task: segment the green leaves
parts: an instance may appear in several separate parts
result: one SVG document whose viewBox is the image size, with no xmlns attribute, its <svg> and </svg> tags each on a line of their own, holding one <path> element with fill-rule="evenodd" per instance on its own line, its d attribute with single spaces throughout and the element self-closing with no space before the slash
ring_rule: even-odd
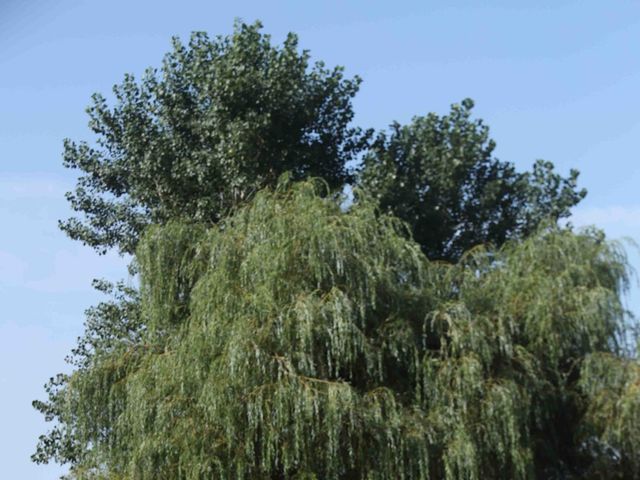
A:
<svg viewBox="0 0 640 480">
<path fill-rule="evenodd" d="M 160 71 L 149 69 L 140 81 L 127 74 L 121 84 L 114 87 L 115 105 L 111 108 L 103 96 L 96 94 L 88 110 L 90 127 L 96 136 L 96 144 L 65 142 L 64 165 L 82 172 L 75 191 L 67 195 L 71 205 L 82 216 L 61 222 L 61 228 L 71 236 L 101 251 L 115 247 L 125 253 L 133 253 L 143 230 L 149 223 L 163 223 L 173 219 L 185 219 L 206 223 L 216 223 L 235 206 L 247 200 L 262 187 L 275 184 L 280 174 L 288 170 L 296 180 L 314 175 L 324 178 L 332 188 L 341 188 L 351 177 L 345 166 L 366 146 L 368 133 L 349 126 L 353 116 L 351 101 L 360 84 L 360 78 L 344 79 L 342 68 L 326 69 L 322 63 L 309 65 L 309 52 L 298 50 L 297 36 L 290 34 L 281 46 L 273 46 L 268 35 L 261 34 L 261 24 L 246 25 L 238 22 L 232 36 L 210 39 L 205 33 L 194 33 L 187 46 L 174 38 L 172 52 L 166 55 Z"/>
<path fill-rule="evenodd" d="M 73 479 L 200 479 L 204 478 L 327 479 L 639 478 L 638 364 L 628 348 L 630 321 L 619 300 L 629 281 L 625 252 L 595 229 L 577 233 L 557 225 L 586 194 L 577 188 L 577 171 L 561 178 L 549 162 L 537 161 L 531 172 L 517 173 L 512 164 L 495 159 L 487 125 L 471 118 L 472 100 L 466 99 L 444 116 L 430 114 L 404 126 L 396 123 L 370 143 L 371 132 L 352 127 L 352 101 L 361 79 L 345 79 L 343 69 L 314 64 L 291 33 L 279 47 L 255 25 L 236 24 L 233 35 L 213 38 L 195 32 L 186 46 L 176 38 L 160 69 L 149 69 L 139 81 L 129 74 L 115 88 L 113 105 L 96 93 L 88 110 L 95 143 L 65 141 L 64 164 L 82 173 L 68 199 L 79 216 L 60 223 L 64 232 L 102 252 L 112 248 L 135 256 L 131 268 L 140 275 L 140 289 L 98 281 L 95 287 L 113 297 L 87 311 L 86 331 L 69 359 L 76 369 L 71 375 L 52 378 L 46 388 L 48 399 L 33 404 L 55 427 L 41 438 L 33 461 L 69 463 Z M 347 208 L 338 191 L 353 182 L 356 201 Z M 364 161 L 356 176 L 346 166 L 364 152 Z"/>
<path fill-rule="evenodd" d="M 175 222 L 148 230 L 137 251 L 141 274 L 140 313 L 146 324 L 135 344 L 127 340 L 94 356 L 89 367 L 76 371 L 65 384 L 59 405 L 82 453 L 72 464 L 77 478 L 89 478 L 90 472 L 105 471 L 108 478 L 333 478 L 337 479 L 518 478 L 551 477 L 564 471 L 573 479 L 597 474 L 606 459 L 606 472 L 631 478 L 639 473 L 635 461 L 640 451 L 633 414 L 637 411 L 636 360 L 622 358 L 618 346 L 627 321 L 618 296 L 627 279 L 624 253 L 603 240 L 597 232 L 575 233 L 548 227 L 524 241 L 509 242 L 499 250 L 476 249 L 467 253 L 457 265 L 428 261 L 417 244 L 405 238 L 400 221 L 377 213 L 375 203 L 363 199 L 345 212 L 320 180 L 294 184 L 283 181 L 275 191 L 265 190 L 215 227 Z"/>
<path fill-rule="evenodd" d="M 452 105 L 450 114 L 441 117 L 431 113 L 424 117 L 415 117 L 410 125 L 392 124 L 390 133 L 381 132 L 366 155 L 358 177 L 362 187 L 378 199 L 381 209 L 397 216 L 409 224 L 415 239 L 430 259 L 457 261 L 464 251 L 483 244 L 501 245 L 510 238 L 521 238 L 536 230 L 542 223 L 567 217 L 571 208 L 586 195 L 586 190 L 577 190 L 577 171 L 572 170 L 567 180 L 555 173 L 551 162 L 537 161 L 531 173 L 517 173 L 512 164 L 493 158 L 495 142 L 489 138 L 489 130 L 482 120 L 471 120 L 472 100 L 466 99 L 459 104 Z"/>
</svg>

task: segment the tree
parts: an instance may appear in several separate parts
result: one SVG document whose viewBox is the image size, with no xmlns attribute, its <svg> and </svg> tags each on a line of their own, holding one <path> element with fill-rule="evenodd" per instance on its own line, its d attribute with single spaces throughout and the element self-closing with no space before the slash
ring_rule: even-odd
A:
<svg viewBox="0 0 640 480">
<path fill-rule="evenodd" d="M 140 83 L 130 74 L 114 88 L 115 104 L 112 108 L 103 95 L 95 94 L 88 110 L 91 130 L 97 136 L 95 143 L 64 141 L 64 166 L 82 171 L 75 190 L 66 194 L 73 209 L 82 215 L 59 223 L 66 234 L 102 252 L 114 247 L 122 253 L 132 254 L 145 227 L 178 218 L 215 223 L 262 187 L 274 184 L 281 173 L 291 172 L 294 178 L 323 177 L 335 191 L 354 180 L 346 165 L 366 151 L 359 182 L 379 199 L 383 209 L 390 211 L 411 225 L 413 234 L 430 258 L 457 259 L 463 251 L 481 243 L 501 244 L 506 240 L 532 232 L 544 219 L 568 217 L 570 208 L 584 198 L 585 190 L 576 191 L 577 172 L 573 170 L 567 180 L 554 173 L 551 162 L 536 162 L 533 173 L 517 173 L 512 165 L 492 158 L 495 145 L 482 121 L 471 121 L 472 100 L 453 106 L 451 115 L 418 117 L 409 126 L 392 125 L 390 136 L 382 131 L 370 146 L 371 131 L 349 126 L 354 114 L 351 102 L 359 87 L 360 78 L 344 79 L 342 68 L 326 69 L 321 61 L 310 67 L 308 51 L 298 52 L 298 38 L 291 33 L 280 48 L 272 45 L 269 36 L 261 33 L 261 24 L 236 24 L 233 36 L 210 39 L 205 33 L 194 33 L 187 47 L 174 38 L 173 51 L 166 55 L 161 70 L 148 69 Z"/>
<path fill-rule="evenodd" d="M 274 191 L 263 191 L 218 226 L 172 223 L 148 230 L 138 248 L 142 313 L 147 325 L 139 342 L 127 343 L 93 359 L 92 367 L 71 374 L 61 412 L 79 445 L 71 473 L 77 478 L 195 479 L 200 478 L 279 479 L 639 478 L 640 472 L 640 427 L 637 361 L 625 356 L 622 341 L 626 320 L 619 296 L 627 281 L 624 254 L 593 230 L 578 234 L 551 226 L 525 240 L 508 242 L 500 249 L 474 249 L 455 264 L 428 261 L 417 244 L 406 238 L 401 221 L 377 213 L 375 202 L 363 198 L 346 213 L 321 182 L 283 183 Z"/>
<path fill-rule="evenodd" d="M 67 193 L 71 206 L 80 216 L 59 223 L 65 233 L 103 253 L 112 247 L 124 254 L 133 254 L 146 226 L 178 220 L 214 224 L 265 185 L 272 185 L 285 170 L 295 178 L 322 176 L 333 190 L 339 190 L 352 176 L 346 166 L 366 145 L 371 132 L 349 126 L 353 115 L 351 102 L 360 85 L 360 78 L 345 79 L 341 66 L 328 70 L 321 61 L 311 65 L 308 51 L 299 51 L 296 35 L 289 34 L 281 47 L 272 45 L 270 37 L 261 33 L 261 23 L 250 25 L 236 23 L 232 36 L 210 39 L 205 33 L 194 33 L 186 47 L 176 38 L 159 71 L 149 68 L 139 83 L 131 74 L 114 87 L 115 105 L 111 106 L 103 95 L 95 94 L 88 110 L 91 129 L 97 138 L 94 143 L 64 140 L 64 166 L 81 171 L 75 191 Z M 115 286 L 98 280 L 95 288 L 113 297 L 88 310 L 85 331 L 68 360 L 78 372 L 89 371 L 97 359 L 127 345 L 136 345 L 147 323 L 141 314 L 138 292 L 122 283 Z M 48 401 L 34 401 L 34 405 L 55 427 L 41 438 L 33 460 L 77 464 L 82 453 L 73 427 L 76 417 L 63 414 L 70 390 L 68 375 L 56 375 L 45 385 Z M 135 258 L 130 267 L 136 272 Z"/>
<path fill-rule="evenodd" d="M 453 105 L 450 114 L 441 117 L 432 113 L 424 117 L 415 117 L 409 125 L 392 124 L 390 133 L 379 133 L 360 170 L 360 184 L 379 200 L 381 208 L 399 217 L 411 226 L 412 234 L 429 258 L 455 261 L 467 250 L 477 245 L 489 243 L 499 246 L 511 238 L 521 238 L 536 230 L 541 223 L 569 216 L 571 207 L 575 206 L 586 194 L 586 190 L 576 190 L 578 171 L 572 169 L 567 179 L 554 172 L 553 163 L 538 160 L 534 165 L 532 172 L 518 173 L 512 164 L 493 158 L 496 143 L 490 139 L 488 127 L 480 120 L 471 120 L 473 102 L 466 98 L 462 103 Z"/>
<path fill-rule="evenodd" d="M 466 101 L 442 119 L 432 114 L 369 144 L 371 132 L 353 127 L 351 102 L 361 80 L 345 80 L 341 67 L 329 71 L 319 62 L 310 67 L 308 52 L 298 52 L 296 36 L 290 35 L 281 47 L 273 47 L 258 25 L 237 24 L 230 38 L 194 34 L 186 47 L 176 40 L 160 71 L 149 70 L 139 84 L 131 75 L 115 88 L 115 107 L 97 94 L 89 111 L 96 144 L 65 142 L 65 166 L 81 170 L 77 188 L 67 196 L 80 217 L 60 223 L 68 234 L 102 252 L 110 248 L 134 255 L 134 272 L 140 270 L 142 290 L 97 281 L 96 287 L 114 297 L 88 310 L 86 329 L 71 357 L 74 373 L 54 377 L 46 388 L 49 399 L 33 403 L 55 426 L 40 441 L 34 461 L 69 463 L 75 478 L 198 478 L 218 475 L 251 478 L 313 477 L 328 478 L 460 476 L 561 472 L 636 472 L 634 423 L 607 429 L 603 422 L 621 407 L 631 419 L 635 365 L 615 344 L 622 322 L 618 293 L 625 278 L 624 263 L 615 249 L 594 234 L 576 235 L 553 227 L 585 193 L 576 189 L 576 172 L 563 180 L 549 163 L 537 163 L 532 173 L 518 174 L 511 165 L 494 160 L 486 126 L 470 119 L 471 104 Z M 524 284 L 526 276 L 548 274 L 556 261 L 564 283 L 554 285 L 558 309 L 544 311 L 541 298 L 552 293 L 550 284 Z M 620 374 L 606 384 L 595 375 L 576 376 L 566 363 L 573 359 L 595 373 L 610 361 Z M 356 183 L 357 204 L 344 213 L 336 194 L 348 182 Z M 494 419 L 478 407 L 491 404 L 494 384 L 508 386 Z M 273 188 L 284 171 L 295 181 L 319 175 L 325 183 Z M 526 357 L 535 333 L 555 352 L 551 360 L 537 350 Z M 529 332 L 538 313 L 554 328 L 548 334 Z M 552 385 L 553 394 L 532 400 L 523 392 Z M 311 449 L 329 444 L 336 457 L 310 456 Z M 358 178 L 345 165 L 366 153 Z M 262 420 L 272 406 L 278 410 L 274 431 Z M 412 232 L 429 259 L 451 259 L 451 265 L 430 262 L 411 239 Z M 495 426 L 490 438 L 475 428 L 479 421 Z M 559 446 L 568 439 L 571 449 L 544 450 L 541 445 Z M 459 169 L 446 162 L 460 154 L 464 158 Z M 448 417 L 441 410 L 444 402 L 456 402 Z M 396 171 L 412 182 L 403 185 L 392 178 Z M 530 288 L 532 297 L 517 297 L 517 288 Z M 568 329 L 556 326 L 559 319 L 573 319 Z M 575 273 L 566 262 L 573 254 L 577 260 Z M 537 234 L 546 217 L 552 217 L 547 230 Z M 444 207 L 456 222 L 435 213 Z M 582 331 L 583 349 L 572 349 Z M 513 317 L 513 330 L 499 331 Z M 390 211 L 410 225 L 387 217 Z M 525 411 L 539 423 L 524 421 Z M 516 269 L 519 260 L 532 270 Z M 254 410 L 240 409 L 247 399 Z M 601 392 L 617 389 L 607 400 Z M 555 433 L 540 430 L 554 424 Z M 476 253 L 461 254 L 474 245 Z"/>
<path fill-rule="evenodd" d="M 297 179 L 319 175 L 337 190 L 351 178 L 346 166 L 364 147 L 369 134 L 349 125 L 353 116 L 351 101 L 360 84 L 360 78 L 344 79 L 342 68 L 327 69 L 321 61 L 309 67 L 309 52 L 298 52 L 298 38 L 290 33 L 281 47 L 272 46 L 269 36 L 261 33 L 261 23 L 250 25 L 237 23 L 232 36 L 210 39 L 205 33 L 194 33 L 187 47 L 175 37 L 172 52 L 166 55 L 161 70 L 148 69 L 140 83 L 130 74 L 114 90 L 116 105 L 110 108 L 105 97 L 96 93 L 88 110 L 91 130 L 98 136 L 95 143 L 64 141 L 64 165 L 82 171 L 75 191 L 66 194 L 73 209 L 83 216 L 61 222 L 61 228 L 71 237 L 102 251 L 115 247 L 121 252 L 132 254 L 142 231 L 151 223 L 163 223 L 170 219 L 183 218 L 204 222 L 217 222 L 235 205 L 245 200 L 262 187 L 274 184 L 281 173 L 288 171 Z"/>
<path fill-rule="evenodd" d="M 139 345 L 145 328 L 142 316 L 140 300 L 138 291 L 122 282 L 115 285 L 102 280 L 94 280 L 94 287 L 99 291 L 111 297 L 86 311 L 85 332 L 78 339 L 77 345 L 66 359 L 74 368 L 74 375 L 78 377 L 92 371 L 99 359 L 125 348 Z M 32 405 L 50 422 L 55 421 L 53 428 L 45 435 L 40 436 L 36 452 L 32 456 L 32 461 L 39 463 L 47 463 L 52 460 L 62 464 L 69 464 L 77 472 L 75 466 L 80 464 L 84 454 L 76 432 L 77 413 L 72 406 L 76 390 L 68 374 L 56 374 L 45 386 L 47 401 L 35 400 Z"/>
</svg>

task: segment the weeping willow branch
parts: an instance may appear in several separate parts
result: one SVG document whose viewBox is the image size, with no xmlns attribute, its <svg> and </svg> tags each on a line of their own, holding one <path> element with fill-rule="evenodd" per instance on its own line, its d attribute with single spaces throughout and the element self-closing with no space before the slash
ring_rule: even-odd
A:
<svg viewBox="0 0 640 480">
<path fill-rule="evenodd" d="M 142 314 L 146 327 L 139 345 L 153 348 L 113 349 L 70 377 L 65 392 L 68 426 L 81 441 L 83 456 L 71 473 L 78 478 L 190 479 L 217 478 L 258 479 L 412 479 L 561 478 L 637 478 L 640 473 L 640 371 L 635 359 L 624 356 L 620 345 L 629 322 L 619 299 L 628 281 L 625 253 L 593 230 L 579 233 L 548 227 L 526 240 L 493 251 L 479 247 L 469 252 L 456 265 L 428 261 L 398 220 L 379 214 L 365 198 L 345 212 L 320 182 L 312 181 L 265 190 L 217 227 L 175 223 L 149 229 L 136 254 L 140 269 Z"/>
</svg>

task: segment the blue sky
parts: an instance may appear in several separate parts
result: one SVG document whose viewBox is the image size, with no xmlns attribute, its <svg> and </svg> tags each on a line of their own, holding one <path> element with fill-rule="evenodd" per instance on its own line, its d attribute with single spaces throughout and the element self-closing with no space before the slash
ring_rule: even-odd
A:
<svg viewBox="0 0 640 480">
<path fill-rule="evenodd" d="M 432 111 L 445 114 L 450 104 L 469 96 L 476 101 L 476 115 L 486 119 L 498 144 L 496 155 L 525 170 L 539 157 L 553 161 L 563 174 L 573 166 L 581 171 L 581 185 L 590 190 L 587 198 L 576 211 L 574 222 L 581 225 L 596 223 L 613 238 L 626 236 L 640 240 L 640 198 L 635 187 L 640 181 L 637 144 L 640 137 L 640 54 L 640 3 L 633 1 L 408 1 L 389 2 L 330 0 L 321 2 L 197 1 L 37 1 L 0 0 L 0 255 L 0 426 L 0 460 L 5 478 L 50 479 L 62 471 L 58 466 L 38 467 L 28 462 L 38 435 L 47 427 L 29 402 L 43 396 L 42 386 L 48 377 L 66 368 L 63 359 L 82 330 L 83 311 L 100 298 L 90 287 L 92 277 L 125 278 L 124 261 L 115 255 L 98 256 L 57 231 L 57 220 L 70 215 L 63 194 L 74 185 L 74 173 L 61 167 L 62 138 L 91 139 L 84 110 L 93 91 L 107 93 L 127 72 L 139 74 L 148 66 L 158 66 L 173 34 L 186 38 L 191 30 L 204 30 L 214 34 L 229 34 L 236 16 L 250 22 L 260 18 L 276 42 L 290 30 L 299 34 L 301 46 L 329 65 L 345 65 L 348 75 L 358 74 L 365 80 L 355 103 L 357 124 L 379 128 Z M 629 305 L 640 312 L 638 288 L 634 286 Z M 633 253 L 632 262 L 640 269 L 640 257 Z"/>
</svg>

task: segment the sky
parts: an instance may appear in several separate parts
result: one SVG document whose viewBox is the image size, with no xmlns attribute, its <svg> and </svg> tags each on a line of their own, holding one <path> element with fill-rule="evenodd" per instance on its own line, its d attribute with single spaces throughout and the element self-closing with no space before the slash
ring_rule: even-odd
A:
<svg viewBox="0 0 640 480">
<path fill-rule="evenodd" d="M 92 141 L 85 111 L 93 92 L 107 93 L 126 73 L 141 74 L 148 66 L 159 66 L 174 34 L 186 39 L 191 31 L 202 30 L 214 35 L 230 33 L 236 17 L 251 23 L 259 18 L 277 43 L 291 30 L 299 35 L 301 47 L 330 66 L 344 65 L 348 76 L 359 75 L 364 81 L 354 103 L 357 125 L 379 129 L 431 111 L 444 115 L 451 104 L 470 96 L 476 102 L 475 114 L 486 121 L 497 144 L 496 156 L 527 170 L 538 157 L 552 161 L 563 175 L 572 167 L 581 170 L 580 184 L 590 192 L 572 217 L 575 225 L 597 224 L 613 239 L 626 237 L 640 241 L 640 211 L 638 149 L 640 134 L 640 54 L 640 2 L 634 1 L 427 1 L 242 1 L 88 1 L 0 0 L 0 306 L 0 462 L 6 479 L 53 479 L 65 470 L 56 465 L 38 467 L 29 461 L 39 435 L 49 427 L 31 406 L 31 400 L 44 397 L 43 384 L 55 373 L 69 370 L 63 361 L 82 331 L 84 310 L 101 299 L 91 288 L 91 278 L 126 279 L 125 260 L 112 253 L 102 256 L 63 236 L 56 223 L 71 216 L 63 194 L 74 186 L 76 173 L 63 168 L 61 160 L 63 138 Z M 634 285 L 627 305 L 640 313 L 639 288 Z M 640 256 L 630 249 L 631 263 L 640 270 Z"/>
</svg>

